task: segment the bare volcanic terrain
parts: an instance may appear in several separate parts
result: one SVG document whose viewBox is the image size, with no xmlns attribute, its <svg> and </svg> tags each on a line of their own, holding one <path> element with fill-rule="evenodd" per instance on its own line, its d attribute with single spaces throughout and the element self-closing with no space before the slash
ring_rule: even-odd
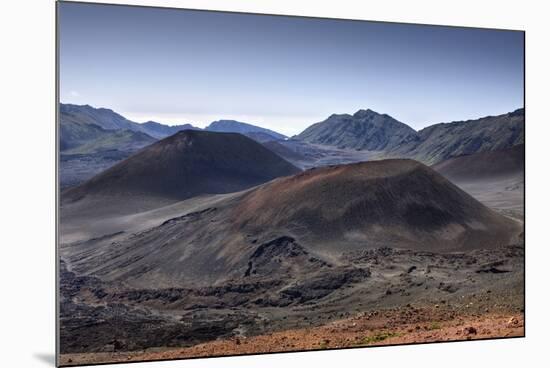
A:
<svg viewBox="0 0 550 368">
<path fill-rule="evenodd" d="M 300 170 L 253 140 L 240 134 L 232 133 L 219 133 L 189 130 L 184 130 L 155 143 L 77 187 L 68 190 L 62 193 L 62 202 L 76 201 L 88 196 L 110 196 L 118 199 L 130 197 L 153 197 L 180 200 L 203 194 L 228 193 L 242 190 L 268 181 L 280 176 L 290 175 L 299 172 Z"/>
<path fill-rule="evenodd" d="M 147 359 L 159 359 L 345 347 L 513 336 L 523 336 L 523 245 L 501 247 L 497 250 L 480 250 L 442 254 L 401 250 L 386 247 L 342 254 L 340 260 L 349 266 L 344 267 L 309 259 L 301 250 L 285 247 L 274 253 L 274 247 L 264 253 L 263 260 L 249 269 L 255 277 L 244 277 L 211 287 L 131 288 L 121 283 L 104 281 L 94 276 L 79 276 L 62 266 L 61 280 L 61 361 L 63 365 Z M 296 264 L 309 261 L 312 265 L 299 277 L 295 274 L 286 275 L 275 267 L 266 270 L 264 261 L 272 256 L 272 264 L 296 260 Z M 271 282 L 267 276 L 266 271 L 272 272 Z"/>
<path fill-rule="evenodd" d="M 204 206 L 194 206 L 193 210 L 165 220 L 157 225 L 132 234 L 127 234 L 124 227 L 110 229 L 110 233 L 62 248 L 62 253 L 74 270 L 143 287 L 172 287 L 178 285 L 211 285 L 250 273 L 247 269 L 254 266 L 259 247 L 285 249 L 291 253 L 303 253 L 306 258 L 319 259 L 320 264 L 334 261 L 345 251 L 374 248 L 389 245 L 401 248 L 442 252 L 483 248 L 495 248 L 514 241 L 522 228 L 519 224 L 490 210 L 428 167 L 412 160 L 385 160 L 310 170 L 293 176 L 278 179 L 253 189 Z M 300 273 L 307 272 L 307 267 L 290 264 L 288 268 Z M 291 257 L 289 261 L 296 262 L 299 258 Z"/>
<path fill-rule="evenodd" d="M 503 320 L 523 313 L 523 244 L 522 223 L 489 209 L 434 170 L 417 161 L 397 159 L 332 166 L 299 172 L 283 160 L 274 180 L 238 192 L 187 198 L 176 190 L 167 192 L 183 201 L 139 213 L 106 216 L 90 209 L 95 203 L 74 197 L 62 206 L 61 283 L 61 351 L 64 364 L 162 357 L 153 351 L 184 357 L 195 356 L 219 347 L 227 353 L 268 351 L 292 350 L 278 347 L 280 339 L 293 339 L 313 327 L 321 338 L 294 347 L 334 347 L 335 341 L 325 341 L 333 323 L 357 316 L 387 314 L 387 318 L 374 317 L 375 324 L 362 320 L 359 328 L 337 330 L 339 346 L 368 345 L 414 329 L 407 342 L 429 341 L 428 334 L 420 334 L 415 326 L 445 326 L 456 317 L 466 317 L 481 326 L 476 313 L 493 313 L 499 317 L 494 331 L 483 332 L 484 337 L 501 332 Z M 161 141 L 140 152 L 142 160 L 163 157 L 157 166 L 173 170 L 188 163 L 182 156 L 190 152 L 195 163 L 209 162 L 215 154 L 223 168 L 235 168 L 233 151 L 209 139 L 222 134 L 187 131 Z M 131 189 L 132 198 L 173 188 L 163 186 L 164 174 L 176 181 L 183 177 L 163 170 L 140 181 L 143 166 L 128 160 L 79 189 L 81 198 L 117 187 L 118 179 Z M 269 157 L 279 164 L 282 159 L 257 151 L 257 143 L 241 135 L 230 135 L 255 158 L 247 171 L 255 170 L 259 158 Z M 233 349 L 233 342 L 248 339 L 258 342 L 243 350 Z M 216 166 L 217 170 L 211 177 L 224 173 L 230 179 L 232 175 Z M 168 349 L 192 349 L 169 353 Z M 136 190 L 129 181 L 140 183 Z M 434 304 L 446 306 L 434 311 Z M 378 341 L 378 334 L 390 334 Z"/>
</svg>

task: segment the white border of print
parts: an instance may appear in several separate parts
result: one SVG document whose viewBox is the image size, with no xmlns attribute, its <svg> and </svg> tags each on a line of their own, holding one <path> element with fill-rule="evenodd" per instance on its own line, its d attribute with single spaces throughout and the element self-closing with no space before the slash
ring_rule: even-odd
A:
<svg viewBox="0 0 550 368">
<path fill-rule="evenodd" d="M 527 191 L 526 201 L 527 237 L 527 338 L 474 342 L 389 347 L 161 362 L 137 363 L 130 367 L 268 367 L 331 367 L 366 363 L 371 366 L 442 367 L 484 366 L 517 367 L 531 361 L 548 359 L 545 342 L 550 330 L 548 314 L 547 272 L 550 255 L 546 230 L 547 210 L 550 206 L 548 192 L 548 160 L 547 141 L 550 136 L 548 98 L 550 50 L 547 46 L 548 30 L 544 2 L 494 0 L 476 1 L 465 0 L 444 2 L 427 0 L 404 1 L 358 1 L 254 0 L 151 0 L 95 1 L 100 2 L 310 16 L 513 29 L 526 29 Z M 2 264 L 0 268 L 2 284 L 1 323 L 2 367 L 53 367 L 55 346 L 54 274 L 55 208 L 54 190 L 55 170 L 55 89 L 55 4 L 53 0 L 14 0 L 1 3 L 0 20 L 1 47 L 2 141 L 0 148 L 2 175 L 0 195 L 2 228 Z"/>
</svg>

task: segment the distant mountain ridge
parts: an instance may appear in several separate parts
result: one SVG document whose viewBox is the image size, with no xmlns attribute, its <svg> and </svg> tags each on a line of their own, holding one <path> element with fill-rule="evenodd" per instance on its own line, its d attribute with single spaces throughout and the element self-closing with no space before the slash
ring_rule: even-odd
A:
<svg viewBox="0 0 550 368">
<path fill-rule="evenodd" d="M 412 158 L 430 165 L 452 157 L 508 148 L 524 143 L 524 109 L 518 109 L 510 113 L 473 120 L 436 124 L 417 131 L 386 114 L 381 114 L 368 109 L 357 111 L 354 115 L 344 114 L 335 114 L 323 121 L 312 125 L 293 138 L 309 143 L 333 146 L 343 148 L 376 151 L 380 151 L 379 158 Z"/>
<path fill-rule="evenodd" d="M 64 104 L 60 103 L 60 118 L 62 126 L 69 115 L 73 121 L 77 121 L 82 124 L 93 124 L 105 130 L 126 130 L 144 133 L 155 139 L 162 139 L 183 130 L 202 130 L 202 129 L 189 124 L 174 125 L 172 126 L 153 121 L 149 121 L 142 123 L 138 123 L 130 120 L 110 109 L 104 108 L 96 108 L 89 105 Z M 283 140 L 288 137 L 272 130 L 246 123 L 233 120 L 219 120 L 211 123 L 204 130 L 215 132 L 238 133 L 246 135 L 259 142 L 264 142 L 272 140 Z"/>
<path fill-rule="evenodd" d="M 185 130 L 201 130 L 200 128 L 196 127 L 191 124 L 186 124 L 170 126 L 166 125 L 153 121 L 149 121 L 141 124 L 141 129 L 144 129 L 148 134 L 157 139 L 161 139 L 174 134 L 180 131 Z"/>
<path fill-rule="evenodd" d="M 137 123 L 126 118 L 110 109 L 104 108 L 96 108 L 89 105 L 62 104 L 60 106 L 61 123 L 63 123 L 63 117 L 69 115 L 83 123 L 93 124 L 97 125 L 106 130 L 127 130 L 144 133 L 154 138 L 159 139 L 169 136 L 181 130 L 190 129 L 199 129 L 189 124 L 171 126 L 151 121 L 143 123 Z"/>
<path fill-rule="evenodd" d="M 66 104 L 60 103 L 59 110 L 61 118 L 67 115 L 73 116 L 76 119 L 84 123 L 93 124 L 97 125 L 106 130 L 127 130 L 140 131 L 138 124 L 127 119 L 112 110 L 104 108 L 96 108 L 89 105 L 84 105 Z"/>
<path fill-rule="evenodd" d="M 325 120 L 312 125 L 294 138 L 310 143 L 316 144 L 331 145 L 340 148 L 346 148 L 378 151 L 394 149 L 402 144 L 419 140 L 417 132 L 406 124 L 400 122 L 386 114 L 379 114 L 371 109 L 357 111 L 354 115 L 344 114 L 334 114 Z"/>
<path fill-rule="evenodd" d="M 512 147 L 524 143 L 524 127 L 525 113 L 523 108 L 508 113 L 496 116 L 489 116 L 473 120 L 437 124 L 426 127 L 418 132 L 420 139 L 416 141 L 412 141 L 398 147 L 388 153 L 388 157 L 409 157 L 431 165 L 452 157 L 474 154 L 479 152 L 500 150 Z"/>
<path fill-rule="evenodd" d="M 143 132 L 124 128 L 116 129 L 109 129 L 105 126 L 127 126 L 127 122 L 120 115 L 107 113 L 108 118 L 105 116 L 87 114 L 88 110 L 84 114 L 72 109 L 70 110 L 61 110 L 60 117 L 60 149 L 62 153 L 77 154 L 84 154 L 95 153 L 103 151 L 116 150 L 124 152 L 132 152 L 156 141 L 156 139 Z"/>
<path fill-rule="evenodd" d="M 473 120 L 434 124 L 418 131 L 386 114 L 381 114 L 369 109 L 362 109 L 352 114 L 333 114 L 323 121 L 310 126 L 301 133 L 290 139 L 310 145 L 321 145 L 343 149 L 373 151 L 372 159 L 393 158 L 411 158 L 432 165 L 453 157 L 509 148 L 524 142 L 524 109 L 518 109 L 510 113 Z M 62 153 L 79 154 L 94 154 L 105 151 L 116 150 L 123 152 L 132 153 L 154 142 L 183 130 L 202 130 L 189 124 L 170 126 L 156 122 L 136 123 L 109 109 L 97 108 L 87 105 L 60 104 L 60 146 Z M 260 143 L 265 144 L 278 154 L 282 153 L 280 145 L 275 145 L 269 142 L 291 143 L 286 136 L 269 129 L 233 120 L 219 120 L 211 123 L 203 130 L 214 132 L 231 132 L 245 135 Z"/>
<path fill-rule="evenodd" d="M 186 124 L 171 126 L 152 121 L 137 123 L 130 120 L 110 109 L 104 108 L 96 108 L 89 105 L 77 105 L 60 103 L 59 111 L 60 182 L 61 187 L 65 188 L 77 185 L 89 179 L 95 175 L 111 167 L 120 161 L 131 156 L 141 149 L 178 132 L 188 130 L 197 131 L 201 129 L 190 124 Z M 258 142 L 279 141 L 285 137 L 280 134 L 267 129 L 244 123 L 228 120 L 211 124 L 211 129 L 244 134 Z"/>
<path fill-rule="evenodd" d="M 288 138 L 284 135 L 268 129 L 260 127 L 254 125 L 233 120 L 219 120 L 213 122 L 203 130 L 215 132 L 238 133 L 248 135 L 252 138 L 256 140 L 266 141 L 270 137 L 274 140 L 283 140 Z"/>
</svg>

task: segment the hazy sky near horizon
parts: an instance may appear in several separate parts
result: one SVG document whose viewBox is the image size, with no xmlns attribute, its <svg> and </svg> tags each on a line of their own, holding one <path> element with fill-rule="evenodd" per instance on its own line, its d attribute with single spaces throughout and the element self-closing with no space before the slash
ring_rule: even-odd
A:
<svg viewBox="0 0 550 368">
<path fill-rule="evenodd" d="M 60 102 L 110 108 L 132 120 L 140 122 L 152 120 L 168 124 L 190 123 L 202 127 L 217 119 L 234 119 L 262 126 L 289 135 L 297 134 L 310 125 L 323 120 L 333 113 L 350 113 L 367 108 L 388 114 L 418 130 L 435 123 L 469 119 L 508 112 L 523 106 L 523 32 L 288 17 L 72 3 L 59 3 Z"/>
</svg>

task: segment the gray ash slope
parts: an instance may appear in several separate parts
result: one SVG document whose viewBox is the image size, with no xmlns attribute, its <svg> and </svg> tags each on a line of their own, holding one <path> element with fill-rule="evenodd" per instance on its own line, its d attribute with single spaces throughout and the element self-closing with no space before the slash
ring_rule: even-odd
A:
<svg viewBox="0 0 550 368">
<path fill-rule="evenodd" d="M 499 247 L 515 242 L 521 230 L 520 224 L 490 210 L 431 169 L 413 160 L 385 160 L 311 170 L 292 176 L 280 178 L 204 208 L 195 209 L 135 234 L 119 233 L 62 247 L 61 254 L 75 272 L 144 288 L 215 285 L 264 271 L 267 278 L 279 277 L 278 272 L 298 280 L 306 276 L 302 273 L 312 266 L 309 277 L 330 267 L 334 280 L 354 278 L 355 271 L 338 260 L 343 252 L 387 246 L 406 249 L 439 252 Z"/>
<path fill-rule="evenodd" d="M 489 151 L 449 158 L 431 167 L 440 173 L 461 188 L 489 207 L 509 216 L 523 220 L 525 214 L 524 203 L 525 147 L 522 143 L 502 150 Z"/>
<path fill-rule="evenodd" d="M 147 196 L 180 200 L 203 194 L 226 193 L 239 191 L 268 181 L 280 176 L 290 175 L 301 171 L 254 140 L 240 134 L 230 133 L 217 133 L 201 131 L 184 130 L 149 146 L 134 155 L 78 186 L 62 192 L 62 202 L 76 201 L 88 196 L 116 196 L 120 198 Z"/>
<path fill-rule="evenodd" d="M 512 147 L 501 150 L 489 151 L 455 157 L 450 158 L 431 167 L 454 182 L 473 181 L 481 181 L 489 179 L 507 178 L 512 176 L 523 177 L 525 166 L 525 148 L 524 144 L 519 144 Z"/>
</svg>

